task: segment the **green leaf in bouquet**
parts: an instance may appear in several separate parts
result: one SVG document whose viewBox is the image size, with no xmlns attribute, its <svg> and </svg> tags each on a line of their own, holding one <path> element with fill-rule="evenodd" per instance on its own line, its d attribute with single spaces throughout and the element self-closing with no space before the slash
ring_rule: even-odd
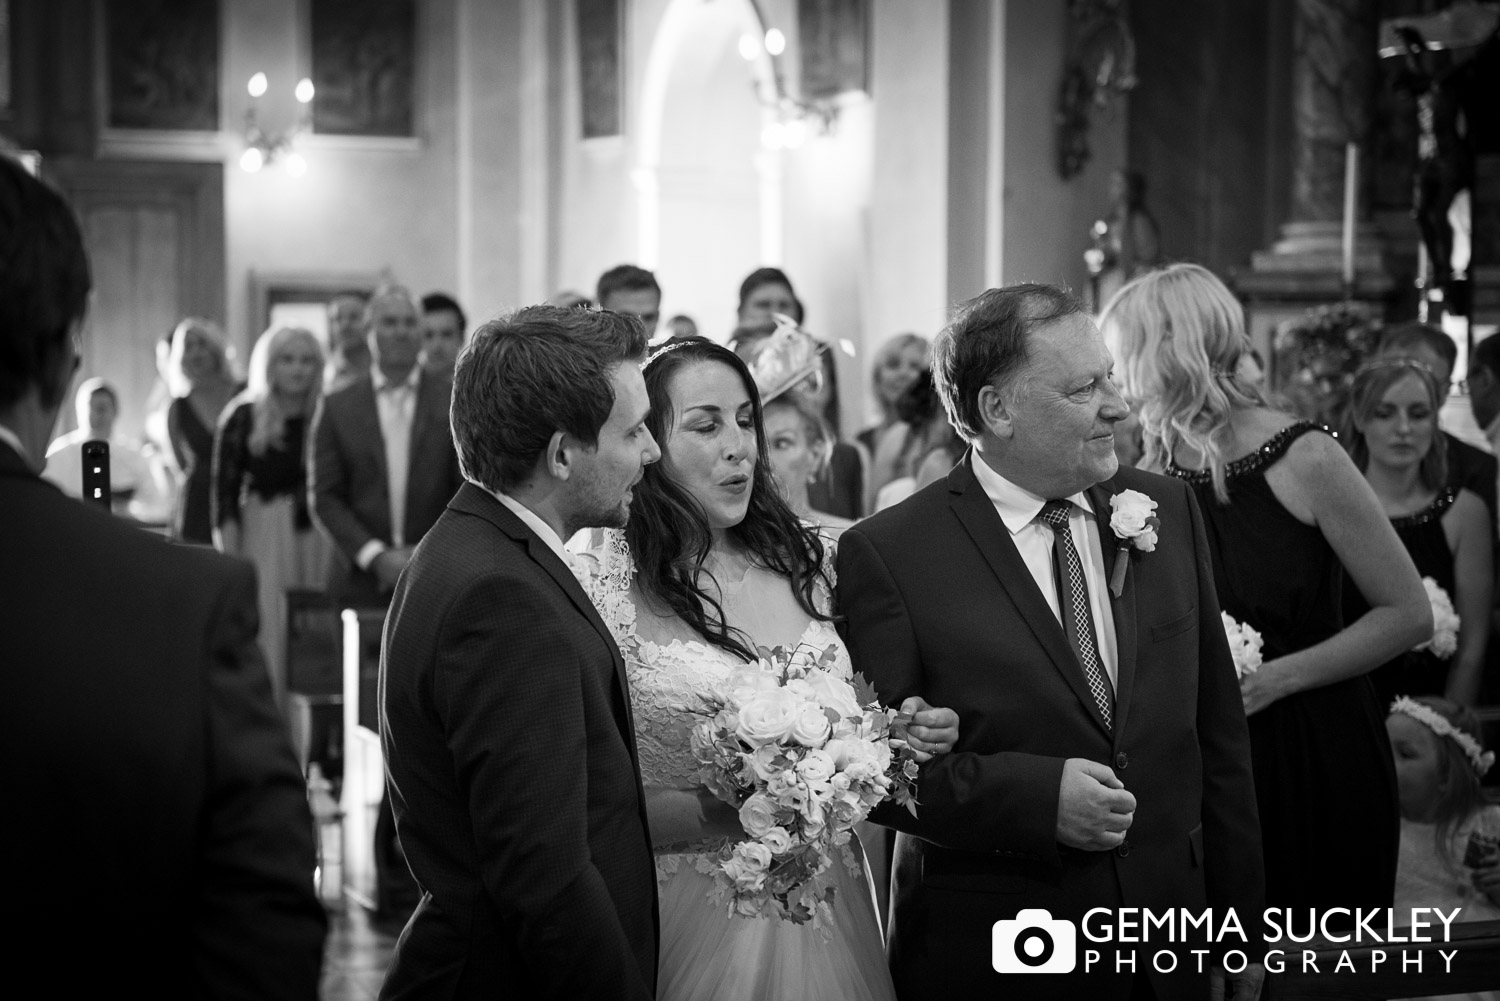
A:
<svg viewBox="0 0 1500 1001">
<path fill-rule="evenodd" d="M 862 673 L 855 671 L 852 675 L 850 680 L 855 693 L 857 702 L 860 706 L 867 707 L 877 706 L 879 702 L 878 694 L 873 686 Z"/>
</svg>

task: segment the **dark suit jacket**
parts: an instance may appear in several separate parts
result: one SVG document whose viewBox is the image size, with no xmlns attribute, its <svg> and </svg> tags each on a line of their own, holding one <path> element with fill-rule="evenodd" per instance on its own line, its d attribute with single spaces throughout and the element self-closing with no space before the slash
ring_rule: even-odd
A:
<svg viewBox="0 0 1500 1001">
<path fill-rule="evenodd" d="M 398 834 L 424 897 L 397 947 L 381 998 L 652 998 L 658 949 L 655 876 L 622 660 L 612 638 L 569 569 L 516 515 L 479 487 L 465 484 L 420 545 L 396 589 L 387 623 L 380 675 L 381 731 Z"/>
<path fill-rule="evenodd" d="M 7 891 L 21 910 L 3 937 L 3 955 L 52 979 L 54 993 L 79 996 L 316 998 L 326 921 L 313 890 L 314 842 L 305 789 L 255 641 L 258 622 L 254 571 L 249 565 L 200 548 L 172 545 L 65 495 L 33 474 L 15 451 L 0 442 L 0 685 L 0 780 L 6 793 L 6 821 L 0 825 L 0 858 L 6 859 Z"/>
<path fill-rule="evenodd" d="M 381 432 L 373 382 L 368 375 L 323 398 L 312 423 L 309 476 L 310 507 L 315 520 L 336 545 L 329 568 L 328 589 L 335 601 L 345 605 L 385 605 L 389 596 L 379 595 L 374 576 L 358 569 L 353 562 L 358 553 L 373 538 L 392 545 L 391 511 L 384 441 Z M 404 519 L 404 542 L 409 545 L 416 544 L 431 527 L 462 482 L 448 421 L 451 382 L 424 371 L 419 377 L 413 414 Z"/>
<path fill-rule="evenodd" d="M 1500 474 L 1500 467 L 1495 456 L 1446 432 L 1442 432 L 1446 442 L 1448 465 L 1448 481 L 1451 486 L 1470 490 L 1484 500 L 1490 515 L 1489 519 L 1492 535 L 1496 529 L 1497 478 Z"/>
<path fill-rule="evenodd" d="M 1235 908 L 1249 934 L 1261 927 L 1263 872 L 1246 722 L 1216 599 L 1204 529 L 1190 491 L 1177 481 L 1130 469 L 1089 490 L 1110 571 L 1118 548 L 1109 526 L 1111 493 L 1134 488 L 1159 502 L 1160 540 L 1153 553 L 1132 551 L 1121 597 L 1111 599 L 1119 648 L 1114 731 L 1107 730 L 1063 632 L 966 458 L 949 476 L 843 533 L 838 554 L 839 603 L 854 664 L 893 705 L 915 694 L 959 712 L 962 733 L 955 751 L 922 768 L 917 818 L 898 810 L 882 810 L 879 821 L 899 828 L 888 956 L 902 1000 L 957 997 L 1127 997 L 1131 978 L 1111 976 L 1113 951 L 1078 938 L 1080 974 L 1086 947 L 1100 949 L 1106 960 L 1081 981 L 1069 976 L 1002 976 L 991 969 L 991 925 L 1029 907 L 1076 921 L 1091 907 Z M 1138 800 L 1127 843 L 1111 853 L 1062 848 L 1054 838 L 1064 760 L 1074 756 L 1109 765 Z M 1206 981 L 1192 976 L 1152 977 L 1160 998 L 1206 996 Z"/>
</svg>

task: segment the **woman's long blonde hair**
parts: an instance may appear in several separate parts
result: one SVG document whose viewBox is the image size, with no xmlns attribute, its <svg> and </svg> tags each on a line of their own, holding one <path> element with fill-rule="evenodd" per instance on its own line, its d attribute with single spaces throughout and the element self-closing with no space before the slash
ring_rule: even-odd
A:
<svg viewBox="0 0 1500 1001">
<path fill-rule="evenodd" d="M 216 376 L 232 386 L 237 382 L 229 356 L 225 337 L 221 329 L 213 321 L 198 317 L 189 317 L 182 320 L 174 329 L 171 339 L 166 372 L 166 378 L 173 395 L 179 397 L 188 395 L 194 387 L 193 381 L 182 368 L 187 338 L 190 333 L 196 333 L 203 339 L 216 361 Z"/>
<path fill-rule="evenodd" d="M 248 386 L 241 399 L 252 404 L 252 426 L 248 441 L 249 451 L 258 456 L 264 454 L 268 448 L 282 448 L 285 442 L 285 426 L 288 414 L 282 400 L 273 390 L 271 368 L 277 353 L 291 342 L 301 340 L 311 345 L 316 353 L 318 377 L 313 379 L 302 403 L 301 413 L 310 420 L 322 392 L 323 350 L 315 335 L 306 329 L 298 327 L 278 327 L 269 329 L 258 338 L 250 356 Z M 235 409 L 232 405 L 223 411 L 227 415 Z"/>
<path fill-rule="evenodd" d="M 1196 264 L 1177 264 L 1139 276 L 1120 289 L 1106 306 L 1099 323 L 1115 349 L 1124 389 L 1141 403 L 1145 461 L 1166 466 L 1183 444 L 1204 456 L 1217 499 L 1228 502 L 1223 449 L 1234 410 L 1267 405 L 1259 389 L 1235 375 L 1240 358 L 1251 350 L 1241 305 L 1215 274 Z"/>
</svg>

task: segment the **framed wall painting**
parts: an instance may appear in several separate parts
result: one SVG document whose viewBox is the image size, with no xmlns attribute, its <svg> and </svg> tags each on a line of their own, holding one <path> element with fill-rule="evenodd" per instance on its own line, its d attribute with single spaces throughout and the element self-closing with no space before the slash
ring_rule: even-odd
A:
<svg viewBox="0 0 1500 1001">
<path fill-rule="evenodd" d="M 619 0 L 576 0 L 582 134 L 584 139 L 618 135 L 622 130 L 621 96 L 623 87 L 621 54 L 622 12 Z"/>
<path fill-rule="evenodd" d="M 311 73 L 316 95 L 312 107 L 313 131 L 325 135 L 408 137 L 415 135 L 415 91 L 417 16 L 415 0 L 310 0 Z"/>
<path fill-rule="evenodd" d="M 869 0 L 798 0 L 797 8 L 801 58 L 801 93 L 805 99 L 828 99 L 848 91 L 869 91 L 868 61 L 870 17 Z"/>
<path fill-rule="evenodd" d="M 129 4 L 99 3 L 102 27 L 104 103 L 102 125 L 107 129 L 215 132 L 220 126 L 220 10 L 218 0 L 134 0 Z"/>
</svg>

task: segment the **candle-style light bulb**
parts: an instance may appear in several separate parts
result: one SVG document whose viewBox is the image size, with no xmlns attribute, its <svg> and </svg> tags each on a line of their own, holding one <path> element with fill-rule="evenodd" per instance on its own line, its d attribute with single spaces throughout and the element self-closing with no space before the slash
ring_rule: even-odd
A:
<svg viewBox="0 0 1500 1001">
<path fill-rule="evenodd" d="M 266 74 L 262 72 L 257 72 L 249 79 L 247 87 L 249 95 L 253 98 L 258 98 L 264 95 L 268 88 L 268 80 Z"/>
<path fill-rule="evenodd" d="M 771 28 L 765 34 L 764 43 L 766 51 L 773 56 L 779 56 L 785 51 L 786 39 L 784 34 L 779 28 Z"/>
<path fill-rule="evenodd" d="M 302 78 L 297 84 L 295 90 L 295 96 L 298 103 L 307 104 L 311 102 L 315 93 L 315 89 L 312 81 L 308 78 Z"/>
<path fill-rule="evenodd" d="M 244 151 L 239 161 L 241 168 L 249 173 L 256 173 L 261 169 L 264 163 L 264 156 L 260 149 L 251 146 Z"/>
</svg>

